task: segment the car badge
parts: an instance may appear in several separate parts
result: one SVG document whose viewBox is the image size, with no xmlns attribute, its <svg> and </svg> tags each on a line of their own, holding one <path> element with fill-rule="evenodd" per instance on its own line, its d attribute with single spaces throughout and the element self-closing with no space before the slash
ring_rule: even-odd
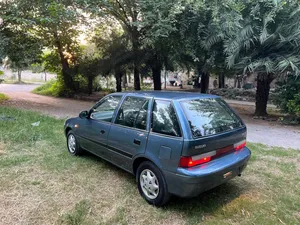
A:
<svg viewBox="0 0 300 225">
<path fill-rule="evenodd" d="M 201 149 L 206 147 L 206 144 L 201 145 L 195 146 L 195 149 Z"/>
</svg>

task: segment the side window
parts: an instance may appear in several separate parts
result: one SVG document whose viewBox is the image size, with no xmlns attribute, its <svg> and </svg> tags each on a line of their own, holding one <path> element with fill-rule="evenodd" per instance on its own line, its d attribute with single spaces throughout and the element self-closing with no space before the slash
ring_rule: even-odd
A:
<svg viewBox="0 0 300 225">
<path fill-rule="evenodd" d="M 131 97 L 126 97 L 118 113 L 115 123 L 118 124 L 129 127 L 132 127 L 140 129 L 146 130 L 147 124 L 147 116 L 148 104 L 149 100 L 145 98 Z"/>
<path fill-rule="evenodd" d="M 90 116 L 93 119 L 102 121 L 111 122 L 114 112 L 116 109 L 118 105 L 121 100 L 122 96 L 110 96 L 106 98 L 101 102 L 93 108 L 93 111 Z"/>
<path fill-rule="evenodd" d="M 175 111 L 172 105 L 169 101 L 164 101 L 156 100 L 154 103 L 152 117 L 152 132 L 154 132 L 167 135 L 180 137 L 181 135 L 179 124 L 176 115 Z"/>
</svg>

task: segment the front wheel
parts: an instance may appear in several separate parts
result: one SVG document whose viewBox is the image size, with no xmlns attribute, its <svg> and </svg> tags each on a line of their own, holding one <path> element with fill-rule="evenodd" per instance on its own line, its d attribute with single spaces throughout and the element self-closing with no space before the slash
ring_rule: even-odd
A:
<svg viewBox="0 0 300 225">
<path fill-rule="evenodd" d="M 78 155 L 82 154 L 82 150 L 79 145 L 75 135 L 72 131 L 69 131 L 67 135 L 67 144 L 68 150 L 71 155 Z"/>
<path fill-rule="evenodd" d="M 138 189 L 143 198 L 150 204 L 157 206 L 162 206 L 168 202 L 171 196 L 168 192 L 166 183 L 162 173 L 154 164 L 148 161 L 145 161 L 138 167 L 136 177 L 138 184 Z"/>
</svg>

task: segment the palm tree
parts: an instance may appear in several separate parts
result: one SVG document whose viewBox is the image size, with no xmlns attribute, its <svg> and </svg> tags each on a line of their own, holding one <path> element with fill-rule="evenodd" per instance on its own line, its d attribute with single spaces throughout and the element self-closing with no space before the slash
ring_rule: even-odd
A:
<svg viewBox="0 0 300 225">
<path fill-rule="evenodd" d="M 291 70 L 295 74 L 300 74 L 300 57 L 298 56 L 300 49 L 299 45 L 300 41 L 300 13 L 298 3 L 287 2 L 279 0 L 275 1 L 266 1 L 252 2 L 248 3 L 242 13 L 242 17 L 239 21 L 239 25 L 227 38 L 225 42 L 225 51 L 227 55 L 227 64 L 229 68 L 233 68 L 242 73 L 257 73 L 257 81 L 256 106 L 255 115 L 259 117 L 267 117 L 267 103 L 269 95 L 270 87 L 271 82 L 279 75 Z M 297 11 L 293 11 L 296 7 Z"/>
</svg>

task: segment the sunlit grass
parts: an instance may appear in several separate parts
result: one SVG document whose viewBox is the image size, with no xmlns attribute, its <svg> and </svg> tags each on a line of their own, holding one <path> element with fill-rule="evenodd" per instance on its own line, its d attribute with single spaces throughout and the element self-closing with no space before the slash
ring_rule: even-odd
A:
<svg viewBox="0 0 300 225">
<path fill-rule="evenodd" d="M 0 94 L 0 102 L 4 101 L 9 99 L 9 97 L 1 93 Z"/>
<path fill-rule="evenodd" d="M 1 118 L 9 118 L 0 121 L 0 220 L 5 224 L 201 224 L 298 224 L 300 219 L 300 151 L 289 149 L 267 147 L 261 144 L 247 144 L 252 151 L 252 157 L 243 175 L 228 182 L 193 199 L 184 199 L 173 197 L 170 203 L 162 208 L 156 208 L 149 205 L 140 197 L 136 187 L 135 178 L 131 175 L 90 154 L 86 154 L 82 157 L 73 157 L 68 154 L 63 129 L 64 120 L 59 120 L 36 113 L 1 107 L 0 112 Z M 30 124 L 40 120 L 40 124 L 37 128 Z"/>
</svg>

